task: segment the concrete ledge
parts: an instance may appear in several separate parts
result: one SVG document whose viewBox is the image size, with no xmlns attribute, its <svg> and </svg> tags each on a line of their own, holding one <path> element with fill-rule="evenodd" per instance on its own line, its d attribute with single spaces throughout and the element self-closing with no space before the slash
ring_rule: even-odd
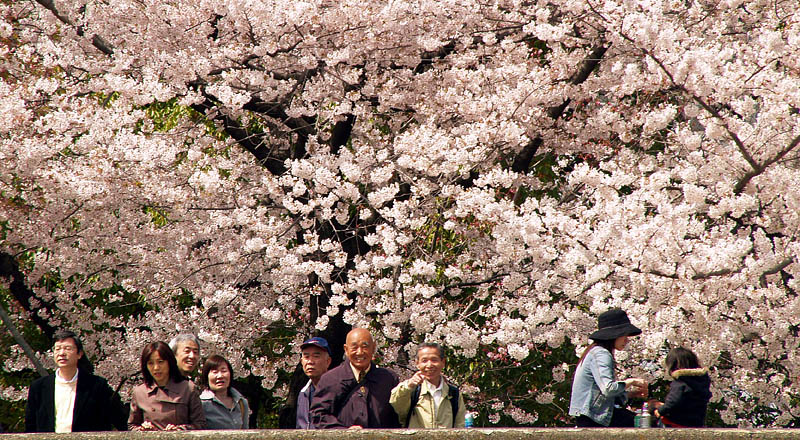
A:
<svg viewBox="0 0 800 440">
<path fill-rule="evenodd" d="M 117 440 L 125 439 L 146 440 L 174 440 L 181 439 L 204 440 L 276 440 L 281 439 L 298 440 L 302 439 L 323 440 L 354 440 L 369 439 L 392 440 L 447 440 L 466 439 L 499 440 L 535 439 L 544 440 L 669 440 L 678 439 L 701 440 L 740 439 L 764 440 L 800 438 L 800 430 L 780 429 L 628 429 L 605 428 L 585 429 L 569 428 L 506 428 L 484 429 L 472 429 L 428 430 L 321 430 L 317 431 L 289 430 L 203 431 L 141 433 L 139 432 L 116 432 L 61 434 L 9 434 L 0 436 L 4 440 L 24 439 L 39 440 Z"/>
</svg>

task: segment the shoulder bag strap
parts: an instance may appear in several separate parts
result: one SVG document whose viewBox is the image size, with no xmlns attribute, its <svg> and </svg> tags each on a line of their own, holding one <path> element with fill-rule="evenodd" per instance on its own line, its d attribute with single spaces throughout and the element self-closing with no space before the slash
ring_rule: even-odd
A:
<svg viewBox="0 0 800 440">
<path fill-rule="evenodd" d="M 455 427 L 456 419 L 457 414 L 459 410 L 459 389 L 452 385 L 448 384 L 451 388 L 450 399 L 452 414 L 452 427 Z"/>
<path fill-rule="evenodd" d="M 408 428 L 412 414 L 419 400 L 420 395 L 420 391 L 421 385 L 419 385 L 412 391 L 410 407 L 407 415 L 405 423 L 405 427 Z"/>
</svg>

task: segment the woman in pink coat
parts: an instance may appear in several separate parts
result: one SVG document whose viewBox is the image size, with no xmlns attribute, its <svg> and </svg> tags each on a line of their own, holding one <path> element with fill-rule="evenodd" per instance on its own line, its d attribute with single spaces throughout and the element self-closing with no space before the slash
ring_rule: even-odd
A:
<svg viewBox="0 0 800 440">
<path fill-rule="evenodd" d="M 144 347 L 141 357 L 141 367 L 144 383 L 134 387 L 128 426 L 131 431 L 151 431 L 161 430 L 172 431 L 206 428 L 206 420 L 198 392 L 194 385 L 180 374 L 175 356 L 166 343 L 160 341 L 148 344 Z"/>
</svg>

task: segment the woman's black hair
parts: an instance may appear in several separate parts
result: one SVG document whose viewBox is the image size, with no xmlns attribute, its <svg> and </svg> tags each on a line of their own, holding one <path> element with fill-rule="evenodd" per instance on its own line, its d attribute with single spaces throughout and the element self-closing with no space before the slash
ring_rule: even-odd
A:
<svg viewBox="0 0 800 440">
<path fill-rule="evenodd" d="M 579 366 L 591 349 L 598 346 L 607 349 L 611 354 L 613 360 L 614 355 L 615 347 L 614 347 L 616 339 L 610 340 L 593 340 L 593 343 L 585 349 L 578 363 Z"/>
<path fill-rule="evenodd" d="M 690 350 L 683 347 L 676 347 L 669 352 L 666 359 L 666 365 L 667 369 L 670 374 L 677 370 L 684 369 L 700 368 L 700 364 L 696 355 Z"/>
<path fill-rule="evenodd" d="M 232 395 L 230 390 L 234 376 L 234 371 L 229 361 L 220 355 L 215 354 L 209 357 L 204 363 L 200 378 L 201 384 L 205 389 L 210 389 L 208 377 L 211 370 L 217 370 L 221 365 L 226 365 L 230 373 L 230 382 L 227 391 L 228 395 Z"/>
<path fill-rule="evenodd" d="M 156 352 L 159 353 L 160 357 L 167 361 L 169 369 L 169 376 L 171 380 L 177 383 L 186 380 L 184 376 L 182 376 L 178 368 L 176 359 L 172 351 L 166 343 L 161 341 L 149 343 L 143 349 L 140 361 L 141 363 L 141 371 L 146 385 L 152 387 L 155 382 L 155 380 L 147 368 L 147 364 L 152 354 Z"/>
</svg>

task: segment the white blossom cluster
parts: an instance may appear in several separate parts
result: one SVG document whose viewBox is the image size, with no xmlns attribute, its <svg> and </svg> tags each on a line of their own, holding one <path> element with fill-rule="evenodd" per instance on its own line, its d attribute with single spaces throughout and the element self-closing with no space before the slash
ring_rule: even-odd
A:
<svg viewBox="0 0 800 440">
<path fill-rule="evenodd" d="M 203 351 L 224 353 L 239 373 L 260 376 L 263 386 L 285 396 L 277 372 L 294 370 L 297 358 L 288 355 L 310 332 L 326 330 L 333 319 L 374 328 L 384 360 L 391 366 L 423 340 L 440 341 L 462 356 L 480 358 L 489 345 L 515 361 L 526 360 L 534 346 L 586 345 L 599 312 L 621 306 L 644 331 L 617 360 L 625 372 L 658 379 L 651 362 L 660 362 L 665 346 L 686 345 L 711 369 L 714 398 L 725 400 L 724 421 L 748 427 L 753 400 L 776 409 L 773 426 L 791 421 L 791 398 L 800 392 L 800 298 L 797 291 L 800 266 L 800 9 L 791 1 L 552 0 L 545 2 L 454 0 L 383 1 L 81 0 L 59 4 L 60 16 L 32 2 L 3 2 L 0 14 L 0 251 L 16 257 L 37 300 L 30 306 L 53 326 L 68 325 L 86 336 L 85 347 L 97 360 L 97 371 L 116 383 L 137 373 L 140 346 L 182 331 L 196 331 L 208 345 Z M 540 418 L 499 399 L 488 416 L 496 422 L 505 410 L 517 423 L 535 424 Z M 18 350 L 2 368 L 14 372 L 30 366 Z M 334 143 L 336 128 L 351 121 L 347 142 Z M 568 367 L 551 366 L 554 382 L 569 380 Z M 98 292 L 113 285 L 118 289 L 97 306 Z M 1 398 L 23 397 L 20 390 L 1 390 Z M 535 398 L 549 405 L 555 397 L 547 390 Z M 61 282 L 55 286 L 40 280 L 56 273 Z M 17 305 L 11 309 L 19 321 L 29 316 Z M 523 161 L 533 144 L 537 154 Z"/>
</svg>

